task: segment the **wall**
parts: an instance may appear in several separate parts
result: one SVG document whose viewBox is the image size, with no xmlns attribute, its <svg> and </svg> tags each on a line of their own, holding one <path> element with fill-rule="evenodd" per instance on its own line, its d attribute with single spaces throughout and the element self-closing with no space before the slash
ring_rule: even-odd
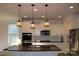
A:
<svg viewBox="0 0 79 59">
<path fill-rule="evenodd" d="M 8 28 L 7 23 L 0 23 L 1 24 L 0 27 L 0 50 L 4 49 L 4 48 L 8 47 Z"/>
<path fill-rule="evenodd" d="M 8 47 L 9 46 L 8 43 L 8 24 L 14 24 L 15 22 L 9 20 L 5 21 L 1 21 L 1 18 L 0 20 L 0 51 L 4 50 L 3 49 Z"/>
</svg>

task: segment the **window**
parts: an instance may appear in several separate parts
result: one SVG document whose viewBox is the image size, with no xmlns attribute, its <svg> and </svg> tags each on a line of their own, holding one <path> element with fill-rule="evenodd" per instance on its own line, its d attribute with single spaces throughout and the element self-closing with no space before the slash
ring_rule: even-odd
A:
<svg viewBox="0 0 79 59">
<path fill-rule="evenodd" d="M 14 45 L 18 45 L 20 43 L 19 34 L 19 28 L 15 25 L 17 24 L 9 24 L 8 27 L 8 45 L 10 46 Z"/>
</svg>

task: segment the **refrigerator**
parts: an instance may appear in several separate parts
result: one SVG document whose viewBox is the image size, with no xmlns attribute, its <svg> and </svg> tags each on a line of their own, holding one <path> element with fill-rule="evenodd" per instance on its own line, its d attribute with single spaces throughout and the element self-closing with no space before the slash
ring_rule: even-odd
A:
<svg viewBox="0 0 79 59">
<path fill-rule="evenodd" d="M 76 51 L 79 51 L 79 29 L 78 28 L 76 29 L 71 29 L 69 32 L 69 37 L 70 47 L 70 51 L 73 51 L 71 50 L 75 51 L 74 50 Z"/>
</svg>

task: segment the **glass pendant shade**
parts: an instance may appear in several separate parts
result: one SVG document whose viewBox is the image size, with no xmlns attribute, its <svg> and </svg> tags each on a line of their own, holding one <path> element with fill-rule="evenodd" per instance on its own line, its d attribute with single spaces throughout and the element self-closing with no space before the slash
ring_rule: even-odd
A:
<svg viewBox="0 0 79 59">
<path fill-rule="evenodd" d="M 50 23 L 47 21 L 45 22 L 44 23 L 44 27 L 49 27 Z"/>
<path fill-rule="evenodd" d="M 35 24 L 32 23 L 31 25 L 31 29 L 35 29 Z"/>
<path fill-rule="evenodd" d="M 21 23 L 21 18 L 19 18 L 17 22 L 17 27 L 21 27 L 22 21 Z"/>
<path fill-rule="evenodd" d="M 47 8 L 48 4 L 45 4 L 46 10 L 46 19 L 44 23 L 44 27 L 49 27 L 50 24 L 47 19 Z"/>
</svg>

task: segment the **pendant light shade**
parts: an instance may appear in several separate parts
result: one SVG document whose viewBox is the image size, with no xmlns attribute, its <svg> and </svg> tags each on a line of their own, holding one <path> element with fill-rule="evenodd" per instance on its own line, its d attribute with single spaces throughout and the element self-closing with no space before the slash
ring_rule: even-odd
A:
<svg viewBox="0 0 79 59">
<path fill-rule="evenodd" d="M 19 10 L 19 17 L 17 23 L 17 27 L 21 27 L 21 23 L 22 21 L 20 17 L 20 10 L 21 4 L 18 4 Z"/>
<path fill-rule="evenodd" d="M 31 29 L 35 29 L 35 24 L 33 23 L 31 23 Z"/>
<path fill-rule="evenodd" d="M 30 5 L 32 6 L 32 18 L 31 27 L 29 28 L 34 29 L 35 29 L 35 25 L 33 19 L 33 13 L 34 15 L 33 10 L 35 5 L 34 4 Z"/>
<path fill-rule="evenodd" d="M 19 18 L 17 22 L 17 27 L 21 27 L 21 22 L 22 24 L 21 19 L 22 18 Z"/>
<path fill-rule="evenodd" d="M 50 23 L 47 21 L 45 22 L 44 23 L 44 27 L 49 27 Z"/>
<path fill-rule="evenodd" d="M 47 10 L 48 4 L 45 4 L 46 12 L 46 19 L 44 23 L 44 27 L 49 27 L 50 24 L 47 19 Z"/>
</svg>

